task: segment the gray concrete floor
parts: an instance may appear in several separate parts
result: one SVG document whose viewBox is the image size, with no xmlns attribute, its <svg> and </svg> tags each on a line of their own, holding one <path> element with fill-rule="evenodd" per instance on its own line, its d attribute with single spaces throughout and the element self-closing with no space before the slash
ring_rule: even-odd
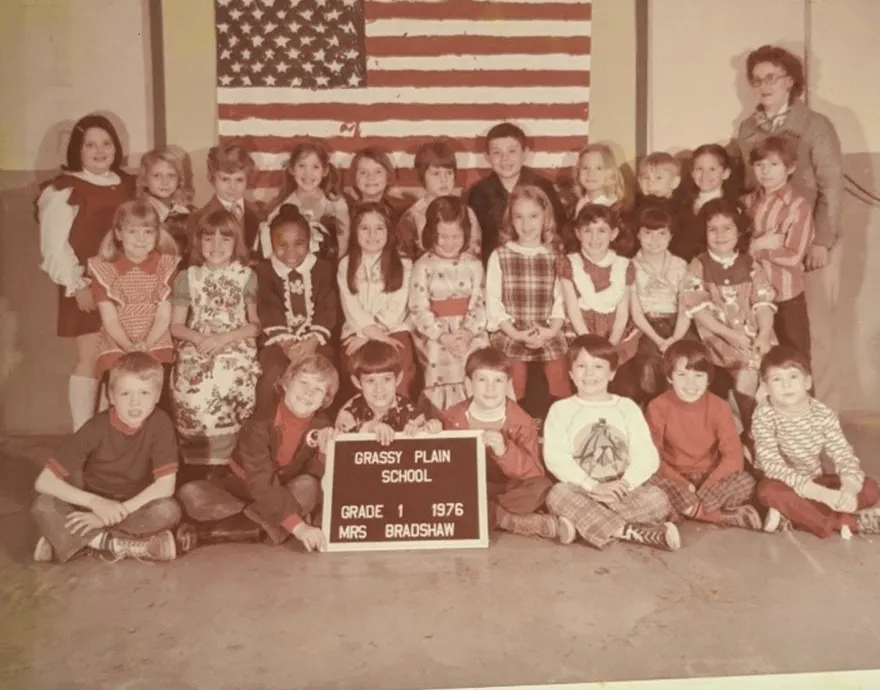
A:
<svg viewBox="0 0 880 690">
<path fill-rule="evenodd" d="M 207 547 L 169 564 L 107 563 L 89 556 L 62 567 L 29 562 L 36 533 L 27 513 L 33 479 L 59 439 L 0 439 L 0 688 L 85 690 L 226 689 L 395 690 L 864 669 L 878 666 L 880 655 L 880 537 L 820 540 L 802 533 L 765 535 L 688 523 L 683 529 L 684 548 L 674 555 L 619 543 L 601 553 L 579 543 L 568 547 L 507 535 L 497 536 L 488 550 L 470 551 L 306 555 L 292 548 L 245 545 Z M 880 430 L 863 427 L 847 431 L 863 457 L 877 456 Z M 866 463 L 870 474 L 880 476 L 880 458 Z"/>
</svg>

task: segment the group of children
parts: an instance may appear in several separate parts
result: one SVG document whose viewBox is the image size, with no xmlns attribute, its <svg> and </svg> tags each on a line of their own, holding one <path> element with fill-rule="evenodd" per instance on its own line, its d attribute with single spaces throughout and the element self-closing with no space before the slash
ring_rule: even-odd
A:
<svg viewBox="0 0 880 690">
<path fill-rule="evenodd" d="M 292 149 L 283 190 L 262 209 L 245 198 L 253 160 L 239 145 L 214 147 L 207 160 L 215 195 L 205 207 L 193 211 L 181 161 L 170 149 L 144 155 L 137 181 L 123 171 L 120 139 L 107 119 L 92 114 L 74 127 L 63 173 L 44 188 L 38 201 L 44 269 L 59 287 L 59 335 L 77 337 L 79 359 L 68 390 L 76 433 L 39 476 L 34 513 L 42 533 L 34 556 L 63 561 L 85 548 L 164 561 L 199 544 L 262 539 L 278 544 L 292 534 L 310 551 L 326 547 L 316 520 L 324 453 L 337 432 L 361 431 L 389 444 L 397 433 L 482 428 L 489 459 L 489 494 L 494 527 L 569 543 L 579 536 L 599 548 L 618 538 L 674 549 L 681 544 L 675 524 L 681 517 L 771 531 L 792 522 L 817 534 L 878 531 L 877 484 L 864 477 L 832 411 L 809 396 L 809 335 L 803 291 L 803 258 L 812 236 L 811 208 L 788 184 L 795 160 L 789 140 L 770 136 L 749 154 L 760 188 L 744 197 L 727 188 L 732 164 L 723 148 L 709 144 L 694 151 L 691 193 L 679 198 L 680 165 L 670 154 L 652 153 L 639 164 L 640 195 L 632 209 L 625 211 L 621 175 L 610 148 L 594 143 L 579 153 L 571 187 L 559 195 L 552 183 L 525 167 L 527 136 L 511 122 L 494 126 L 485 138 L 492 172 L 460 198 L 454 195 L 455 151 L 445 140 L 425 143 L 414 160 L 426 194 L 411 205 L 394 190 L 392 161 L 378 148 L 365 148 L 351 161 L 351 188 L 344 194 L 325 143 L 308 139 Z M 536 377 L 545 382 L 551 405 L 537 411 L 527 392 Z M 823 449 L 835 463 L 837 479 L 822 476 L 818 457 Z M 732 392 L 746 432 L 741 440 L 726 398 Z M 742 440 L 750 447 L 760 482 L 745 467 Z M 762 381 L 769 397 L 755 410 L 755 396 Z M 542 452 L 535 417 L 546 415 Z M 755 495 L 768 511 L 762 520 L 752 503 Z"/>
</svg>

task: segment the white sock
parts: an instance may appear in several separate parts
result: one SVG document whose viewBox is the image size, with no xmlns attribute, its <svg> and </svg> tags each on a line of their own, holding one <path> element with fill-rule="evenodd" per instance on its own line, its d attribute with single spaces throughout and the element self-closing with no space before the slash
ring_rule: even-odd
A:
<svg viewBox="0 0 880 690">
<path fill-rule="evenodd" d="M 72 375 L 69 380 L 69 403 L 74 432 L 78 430 L 94 415 L 96 399 L 99 383 L 96 378 Z"/>
<path fill-rule="evenodd" d="M 88 544 L 88 546 L 94 549 L 99 550 L 104 550 L 107 548 L 109 539 L 108 538 L 108 532 L 100 532 L 92 538 Z"/>
</svg>

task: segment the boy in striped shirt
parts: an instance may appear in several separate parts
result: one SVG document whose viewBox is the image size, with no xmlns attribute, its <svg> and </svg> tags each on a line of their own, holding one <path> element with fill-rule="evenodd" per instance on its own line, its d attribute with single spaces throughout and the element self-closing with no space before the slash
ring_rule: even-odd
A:
<svg viewBox="0 0 880 690">
<path fill-rule="evenodd" d="M 766 272 L 776 295 L 777 310 L 774 322 L 774 330 L 780 344 L 800 350 L 809 360 L 810 354 L 810 335 L 808 315 L 804 292 L 805 274 L 804 257 L 815 233 L 812 207 L 807 199 L 797 194 L 789 181 L 795 170 L 796 152 L 790 139 L 771 135 L 750 152 L 749 161 L 761 188 L 744 197 L 745 206 L 753 224 L 750 253 Z"/>
<path fill-rule="evenodd" d="M 764 475 L 757 488 L 758 500 L 769 509 L 764 524 L 765 531 L 772 532 L 794 526 L 824 538 L 837 531 L 847 539 L 852 533 L 880 534 L 880 507 L 876 507 L 880 492 L 877 481 L 865 475 L 832 410 L 808 394 L 812 385 L 808 360 L 802 352 L 783 346 L 776 346 L 767 353 L 761 362 L 760 375 L 768 391 L 768 398 L 758 406 L 753 418 L 752 429 L 756 450 L 755 465 Z M 823 474 L 820 457 L 824 453 L 833 465 L 835 474 Z"/>
</svg>

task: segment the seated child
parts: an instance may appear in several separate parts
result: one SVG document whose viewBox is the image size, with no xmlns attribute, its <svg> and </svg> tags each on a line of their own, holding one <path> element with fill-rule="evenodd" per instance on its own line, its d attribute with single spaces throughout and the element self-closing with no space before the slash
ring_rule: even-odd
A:
<svg viewBox="0 0 880 690">
<path fill-rule="evenodd" d="M 426 415 L 418 411 L 411 401 L 398 394 L 397 389 L 403 376 L 401 359 L 397 349 L 392 345 L 383 341 L 369 340 L 352 354 L 349 364 L 352 382 L 360 392 L 345 403 L 338 413 L 335 426 L 337 431 L 344 433 L 349 432 L 374 433 L 380 444 L 389 445 L 397 432 L 412 433 L 418 431 L 440 432 L 442 425 L 438 419 L 426 420 Z"/>
<path fill-rule="evenodd" d="M 283 205 L 270 223 L 272 254 L 268 260 L 257 263 L 255 269 L 257 280 L 257 313 L 262 330 L 259 357 L 262 373 L 256 385 L 256 400 L 258 406 L 273 399 L 275 385 L 290 363 L 317 352 L 332 358 L 333 352 L 329 342 L 338 320 L 339 304 L 333 265 L 309 252 L 310 225 L 308 221 L 295 205 Z"/>
<path fill-rule="evenodd" d="M 243 426 L 230 466 L 232 473 L 190 482 L 180 488 L 178 497 L 188 518 L 196 524 L 182 524 L 177 533 L 178 546 L 182 553 L 201 545 L 229 542 L 256 541 L 264 533 L 268 544 L 279 545 L 292 535 L 309 551 L 325 551 L 326 543 L 323 532 L 308 522 L 321 500 L 320 480 L 324 473 L 323 455 L 333 435 L 331 420 L 323 411 L 335 397 L 339 384 L 338 374 L 332 363 L 322 355 L 313 354 L 290 365 L 281 379 L 275 407 L 259 411 Z"/>
<path fill-rule="evenodd" d="M 589 334 L 575 338 L 569 351 L 570 374 L 578 392 L 574 395 L 553 404 L 546 419 L 544 430 L 544 459 L 547 469 L 560 481 L 550 491 L 546 500 L 548 509 L 555 514 L 569 519 L 586 542 L 600 549 L 619 539 L 670 550 L 680 548 L 680 534 L 673 522 L 665 522 L 672 512 L 672 505 L 663 490 L 647 483 L 659 466 L 659 456 L 642 412 L 633 400 L 608 393 L 608 386 L 614 376 L 618 358 L 617 350 L 608 340 L 596 335 Z"/>
<path fill-rule="evenodd" d="M 173 497 L 178 466 L 178 452 L 174 427 L 168 414 L 156 408 L 163 382 L 163 367 L 147 353 L 135 352 L 121 356 L 110 369 L 108 394 L 112 407 L 91 418 L 58 451 L 38 476 L 35 487 L 38 494 L 31 511 L 41 535 L 34 552 L 35 561 L 65 563 L 86 547 L 118 559 L 130 557 L 146 560 L 168 561 L 176 557 L 175 542 L 171 531 L 180 521 L 181 511 Z"/>
<path fill-rule="evenodd" d="M 743 449 L 736 428 L 732 412 L 727 402 L 707 390 L 714 371 L 706 347 L 696 340 L 679 340 L 666 350 L 664 360 L 671 388 L 657 397 L 647 407 L 646 418 L 660 456 L 660 471 L 649 482 L 663 489 L 677 513 L 688 518 L 722 525 L 758 530 L 763 525 L 757 510 L 746 503 L 753 498 L 756 481 L 744 469 Z"/>
<path fill-rule="evenodd" d="M 680 200 L 676 197 L 681 180 L 681 163 L 668 152 L 655 152 L 646 156 L 639 162 L 637 176 L 639 191 L 634 205 L 630 213 L 627 225 L 632 229 L 633 235 L 638 229 L 638 223 L 642 211 L 647 208 L 662 208 L 672 217 L 674 226 L 673 233 L 675 235 L 678 228 L 680 212 Z M 631 257 L 636 248 L 633 244 L 629 253 L 624 246 L 618 250 L 622 255 Z M 674 246 L 670 249 L 675 253 L 679 250 Z"/>
<path fill-rule="evenodd" d="M 483 348 L 473 352 L 466 361 L 466 382 L 472 396 L 445 411 L 441 417 L 445 429 L 482 429 L 487 458 L 486 474 L 490 522 L 495 528 L 526 536 L 538 536 L 548 539 L 558 539 L 564 544 L 572 543 L 576 537 L 573 524 L 566 518 L 537 512 L 544 509 L 546 497 L 552 485 L 541 462 L 538 434 L 534 419 L 506 395 L 511 377 L 511 362 L 504 354 L 493 348 Z"/>
<path fill-rule="evenodd" d="M 503 218 L 508 205 L 510 196 L 516 186 L 528 186 L 537 187 L 545 194 L 551 205 L 556 229 L 563 227 L 565 220 L 565 211 L 553 184 L 548 180 L 524 164 L 528 148 L 528 140 L 522 129 L 508 121 L 492 126 L 486 137 L 486 156 L 493 171 L 469 189 L 466 196 L 469 205 L 475 212 L 482 230 L 482 259 L 485 265 L 494 250 L 504 243 L 500 239 Z"/>
<path fill-rule="evenodd" d="M 245 148 L 239 145 L 222 145 L 211 147 L 207 159 L 207 167 L 209 180 L 214 190 L 214 195 L 205 206 L 191 214 L 189 224 L 189 236 L 194 236 L 202 217 L 216 210 L 224 209 L 232 213 L 239 221 L 250 256 L 255 259 L 261 255 L 259 248 L 259 237 L 261 214 L 257 207 L 245 198 L 249 178 L 257 167 L 254 160 Z"/>
<path fill-rule="evenodd" d="M 801 351 L 777 345 L 765 355 L 761 363 L 760 374 L 769 396 L 755 411 L 752 430 L 756 451 L 756 466 L 764 475 L 757 488 L 758 501 L 769 509 L 764 524 L 765 531 L 771 532 L 793 526 L 824 538 L 837 531 L 847 538 L 853 533 L 880 534 L 880 510 L 877 506 L 880 490 L 876 481 L 866 476 L 833 411 L 809 394 L 812 384 L 808 359 Z M 824 475 L 819 456 L 824 453 L 834 465 L 834 475 Z"/>
<path fill-rule="evenodd" d="M 414 260 L 431 247 L 425 247 L 422 237 L 427 223 L 427 208 L 437 198 L 454 194 L 457 165 L 455 150 L 446 140 L 432 140 L 420 146 L 415 156 L 414 163 L 417 174 L 425 193 L 403 215 L 398 226 L 399 248 L 403 254 Z M 470 236 L 466 251 L 481 259 L 481 228 L 473 208 L 466 206 L 470 227 Z"/>
<path fill-rule="evenodd" d="M 749 251 L 751 255 L 764 269 L 775 292 L 776 315 L 774 321 L 774 330 L 780 344 L 798 349 L 809 359 L 811 352 L 810 330 L 805 293 L 805 257 L 814 235 L 813 206 L 807 199 L 796 192 L 788 180 L 794 173 L 797 156 L 794 144 L 787 138 L 771 135 L 752 149 L 749 158 L 760 188 L 744 197 L 744 204 L 753 224 Z"/>
</svg>

